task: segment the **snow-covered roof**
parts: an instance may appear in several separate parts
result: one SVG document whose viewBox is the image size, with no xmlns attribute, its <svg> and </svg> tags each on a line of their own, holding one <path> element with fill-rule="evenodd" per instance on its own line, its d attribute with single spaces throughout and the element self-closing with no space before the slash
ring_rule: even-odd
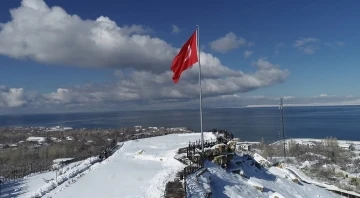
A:
<svg viewBox="0 0 360 198">
<path fill-rule="evenodd" d="M 29 137 L 25 140 L 27 141 L 34 142 L 45 142 L 46 141 L 46 137 L 31 137 L 33 136 Z"/>
<path fill-rule="evenodd" d="M 57 158 L 59 159 L 55 159 L 54 158 L 53 163 L 56 164 L 63 162 L 69 161 L 75 159 L 73 158 Z"/>
<path fill-rule="evenodd" d="M 74 138 L 70 136 L 68 136 L 67 135 L 66 140 L 70 141 L 74 140 Z"/>
<path fill-rule="evenodd" d="M 260 142 L 253 142 L 246 141 L 242 142 L 237 142 L 237 145 L 243 145 L 244 144 L 249 145 L 256 144 L 260 144 Z"/>
<path fill-rule="evenodd" d="M 253 155 L 254 160 L 259 163 L 261 164 L 265 163 L 272 164 L 270 162 L 260 155 L 256 153 Z"/>
</svg>

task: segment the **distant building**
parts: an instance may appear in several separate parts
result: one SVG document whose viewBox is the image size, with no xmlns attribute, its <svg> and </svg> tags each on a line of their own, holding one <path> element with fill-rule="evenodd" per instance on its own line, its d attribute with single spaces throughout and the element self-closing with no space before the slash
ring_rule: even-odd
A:
<svg viewBox="0 0 360 198">
<path fill-rule="evenodd" d="M 134 126 L 134 127 L 137 133 L 138 132 L 141 130 L 142 130 L 142 126 Z"/>
<path fill-rule="evenodd" d="M 51 137 L 51 139 L 50 137 L 51 141 L 56 142 L 61 142 L 61 140 L 59 140 L 59 139 L 55 137 Z"/>
<path fill-rule="evenodd" d="M 250 151 L 251 147 L 251 145 L 245 142 L 237 142 L 236 145 L 236 150 L 241 151 Z"/>
<path fill-rule="evenodd" d="M 309 148 L 312 148 L 316 146 L 317 145 L 313 142 L 309 141 L 304 141 L 297 143 L 298 144 L 306 146 Z"/>
<path fill-rule="evenodd" d="M 47 132 L 58 131 L 62 131 L 71 130 L 74 128 L 70 127 L 66 127 L 57 126 L 53 127 L 52 127 L 46 130 Z"/>
<path fill-rule="evenodd" d="M 236 150 L 250 151 L 251 150 L 251 146 L 256 144 L 260 144 L 260 142 L 250 142 L 246 141 L 244 142 L 237 142 L 236 145 Z"/>
<path fill-rule="evenodd" d="M 32 142 L 41 143 L 39 144 L 46 142 L 46 137 L 31 137 L 33 136 L 29 137 L 26 139 L 26 141 L 31 142 Z"/>
<path fill-rule="evenodd" d="M 71 141 L 75 140 L 74 139 L 72 136 L 68 136 L 67 135 L 66 140 Z"/>
</svg>

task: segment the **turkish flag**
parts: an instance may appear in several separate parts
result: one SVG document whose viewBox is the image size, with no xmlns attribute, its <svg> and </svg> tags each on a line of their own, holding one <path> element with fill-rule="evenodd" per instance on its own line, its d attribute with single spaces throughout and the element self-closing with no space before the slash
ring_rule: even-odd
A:
<svg viewBox="0 0 360 198">
<path fill-rule="evenodd" d="M 179 81 L 182 72 L 189 68 L 194 64 L 198 62 L 197 47 L 197 31 L 195 31 L 189 39 L 183 46 L 180 51 L 175 57 L 173 60 L 172 64 L 171 69 L 174 73 L 172 78 L 175 84 Z"/>
</svg>

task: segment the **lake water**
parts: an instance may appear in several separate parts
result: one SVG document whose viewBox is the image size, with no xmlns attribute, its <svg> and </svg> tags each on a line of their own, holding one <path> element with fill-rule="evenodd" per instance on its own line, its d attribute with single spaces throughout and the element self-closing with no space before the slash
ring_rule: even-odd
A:
<svg viewBox="0 0 360 198">
<path fill-rule="evenodd" d="M 146 111 L 135 111 L 92 113 L 47 114 L 31 115 L 0 115 L 0 126 L 68 126 L 76 128 L 112 128 L 129 127 L 137 125 L 146 126 L 156 126 L 173 127 L 184 126 L 198 131 L 200 130 L 199 111 L 196 109 L 192 110 L 168 110 Z M 360 140 L 360 106 L 344 106 L 342 107 L 289 107 L 284 109 L 286 137 L 290 138 L 292 137 L 321 138 L 331 136 L 339 139 L 356 140 Z M 203 109 L 203 122 L 204 130 L 215 128 L 227 129 L 235 135 L 243 140 L 254 141 L 260 141 L 262 136 L 266 142 L 274 141 L 279 139 L 280 119 L 280 110 L 277 108 L 248 108 L 224 109 Z"/>
</svg>

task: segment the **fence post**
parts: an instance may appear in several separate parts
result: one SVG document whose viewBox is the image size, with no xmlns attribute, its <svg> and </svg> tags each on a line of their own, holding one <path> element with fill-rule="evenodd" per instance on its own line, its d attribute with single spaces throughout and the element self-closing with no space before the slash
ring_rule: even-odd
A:
<svg viewBox="0 0 360 198">
<path fill-rule="evenodd" d="M 187 187 L 186 182 L 186 178 L 184 176 L 184 190 L 185 196 L 183 197 L 187 197 L 187 190 L 186 185 Z"/>
</svg>

